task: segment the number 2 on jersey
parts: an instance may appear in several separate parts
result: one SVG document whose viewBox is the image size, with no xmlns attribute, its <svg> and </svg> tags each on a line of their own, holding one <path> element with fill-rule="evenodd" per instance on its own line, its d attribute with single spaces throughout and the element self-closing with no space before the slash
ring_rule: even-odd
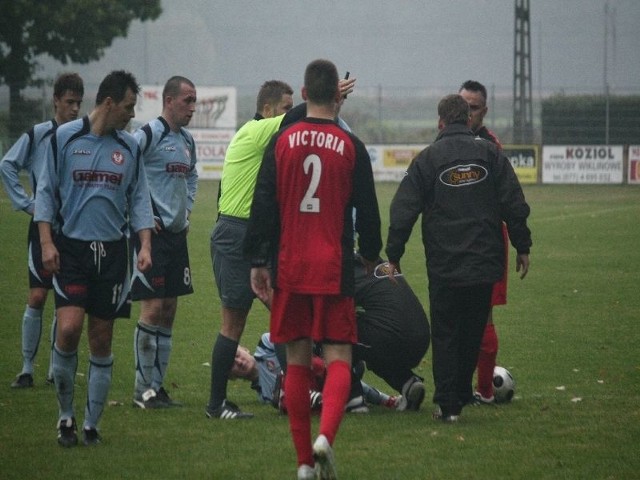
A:
<svg viewBox="0 0 640 480">
<path fill-rule="evenodd" d="M 312 154 L 305 158 L 303 165 L 304 174 L 308 176 L 311 175 L 310 181 L 306 192 L 300 204 L 300 211 L 304 213 L 320 213 L 320 199 L 314 196 L 316 193 L 320 180 L 322 170 L 322 166 L 320 158 L 318 155 Z"/>
</svg>

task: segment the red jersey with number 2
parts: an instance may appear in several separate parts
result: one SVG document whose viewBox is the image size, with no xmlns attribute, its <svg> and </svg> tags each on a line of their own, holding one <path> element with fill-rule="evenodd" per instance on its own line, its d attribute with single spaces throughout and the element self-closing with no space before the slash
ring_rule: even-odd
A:
<svg viewBox="0 0 640 480">
<path fill-rule="evenodd" d="M 275 146 L 277 194 L 277 201 L 280 212 L 280 246 L 278 256 L 277 284 L 279 288 L 297 293 L 318 294 L 340 294 L 343 262 L 343 255 L 353 253 L 344 251 L 344 236 L 353 236 L 352 201 L 353 180 L 356 158 L 356 148 L 349 135 L 332 121 L 302 120 L 288 128 L 279 138 Z"/>
</svg>

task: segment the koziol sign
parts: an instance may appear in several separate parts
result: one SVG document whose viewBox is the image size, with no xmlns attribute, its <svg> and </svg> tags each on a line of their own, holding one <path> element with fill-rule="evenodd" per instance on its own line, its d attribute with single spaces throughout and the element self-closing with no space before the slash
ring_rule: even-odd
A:
<svg viewBox="0 0 640 480">
<path fill-rule="evenodd" d="M 543 146 L 542 183 L 608 184 L 619 184 L 623 182 L 623 146 Z"/>
</svg>

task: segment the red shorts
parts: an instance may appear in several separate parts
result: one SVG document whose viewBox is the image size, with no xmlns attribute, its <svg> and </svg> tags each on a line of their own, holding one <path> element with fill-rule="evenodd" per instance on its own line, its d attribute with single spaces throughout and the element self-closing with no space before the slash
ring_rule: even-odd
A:
<svg viewBox="0 0 640 480">
<path fill-rule="evenodd" d="M 503 222 L 502 228 L 503 234 L 505 258 L 504 263 L 504 274 L 502 279 L 494 284 L 493 287 L 491 299 L 491 306 L 502 305 L 507 304 L 507 289 L 508 267 L 508 261 L 509 245 L 508 232 L 505 224 Z"/>
<path fill-rule="evenodd" d="M 278 289 L 274 289 L 271 311 L 270 333 L 272 343 L 284 343 L 302 338 L 308 337 L 319 343 L 326 341 L 355 344 L 357 340 L 357 327 L 355 313 L 355 303 L 353 298 L 340 295 L 322 295 L 298 294 Z"/>
</svg>

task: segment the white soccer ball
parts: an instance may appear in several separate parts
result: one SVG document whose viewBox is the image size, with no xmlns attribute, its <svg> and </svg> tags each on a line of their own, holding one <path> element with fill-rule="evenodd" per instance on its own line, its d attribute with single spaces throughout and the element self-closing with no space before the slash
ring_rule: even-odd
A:
<svg viewBox="0 0 640 480">
<path fill-rule="evenodd" d="M 505 368 L 498 366 L 494 368 L 493 384 L 495 401 L 497 403 L 507 403 L 511 401 L 514 395 L 516 383 L 515 380 L 509 371 Z"/>
</svg>

